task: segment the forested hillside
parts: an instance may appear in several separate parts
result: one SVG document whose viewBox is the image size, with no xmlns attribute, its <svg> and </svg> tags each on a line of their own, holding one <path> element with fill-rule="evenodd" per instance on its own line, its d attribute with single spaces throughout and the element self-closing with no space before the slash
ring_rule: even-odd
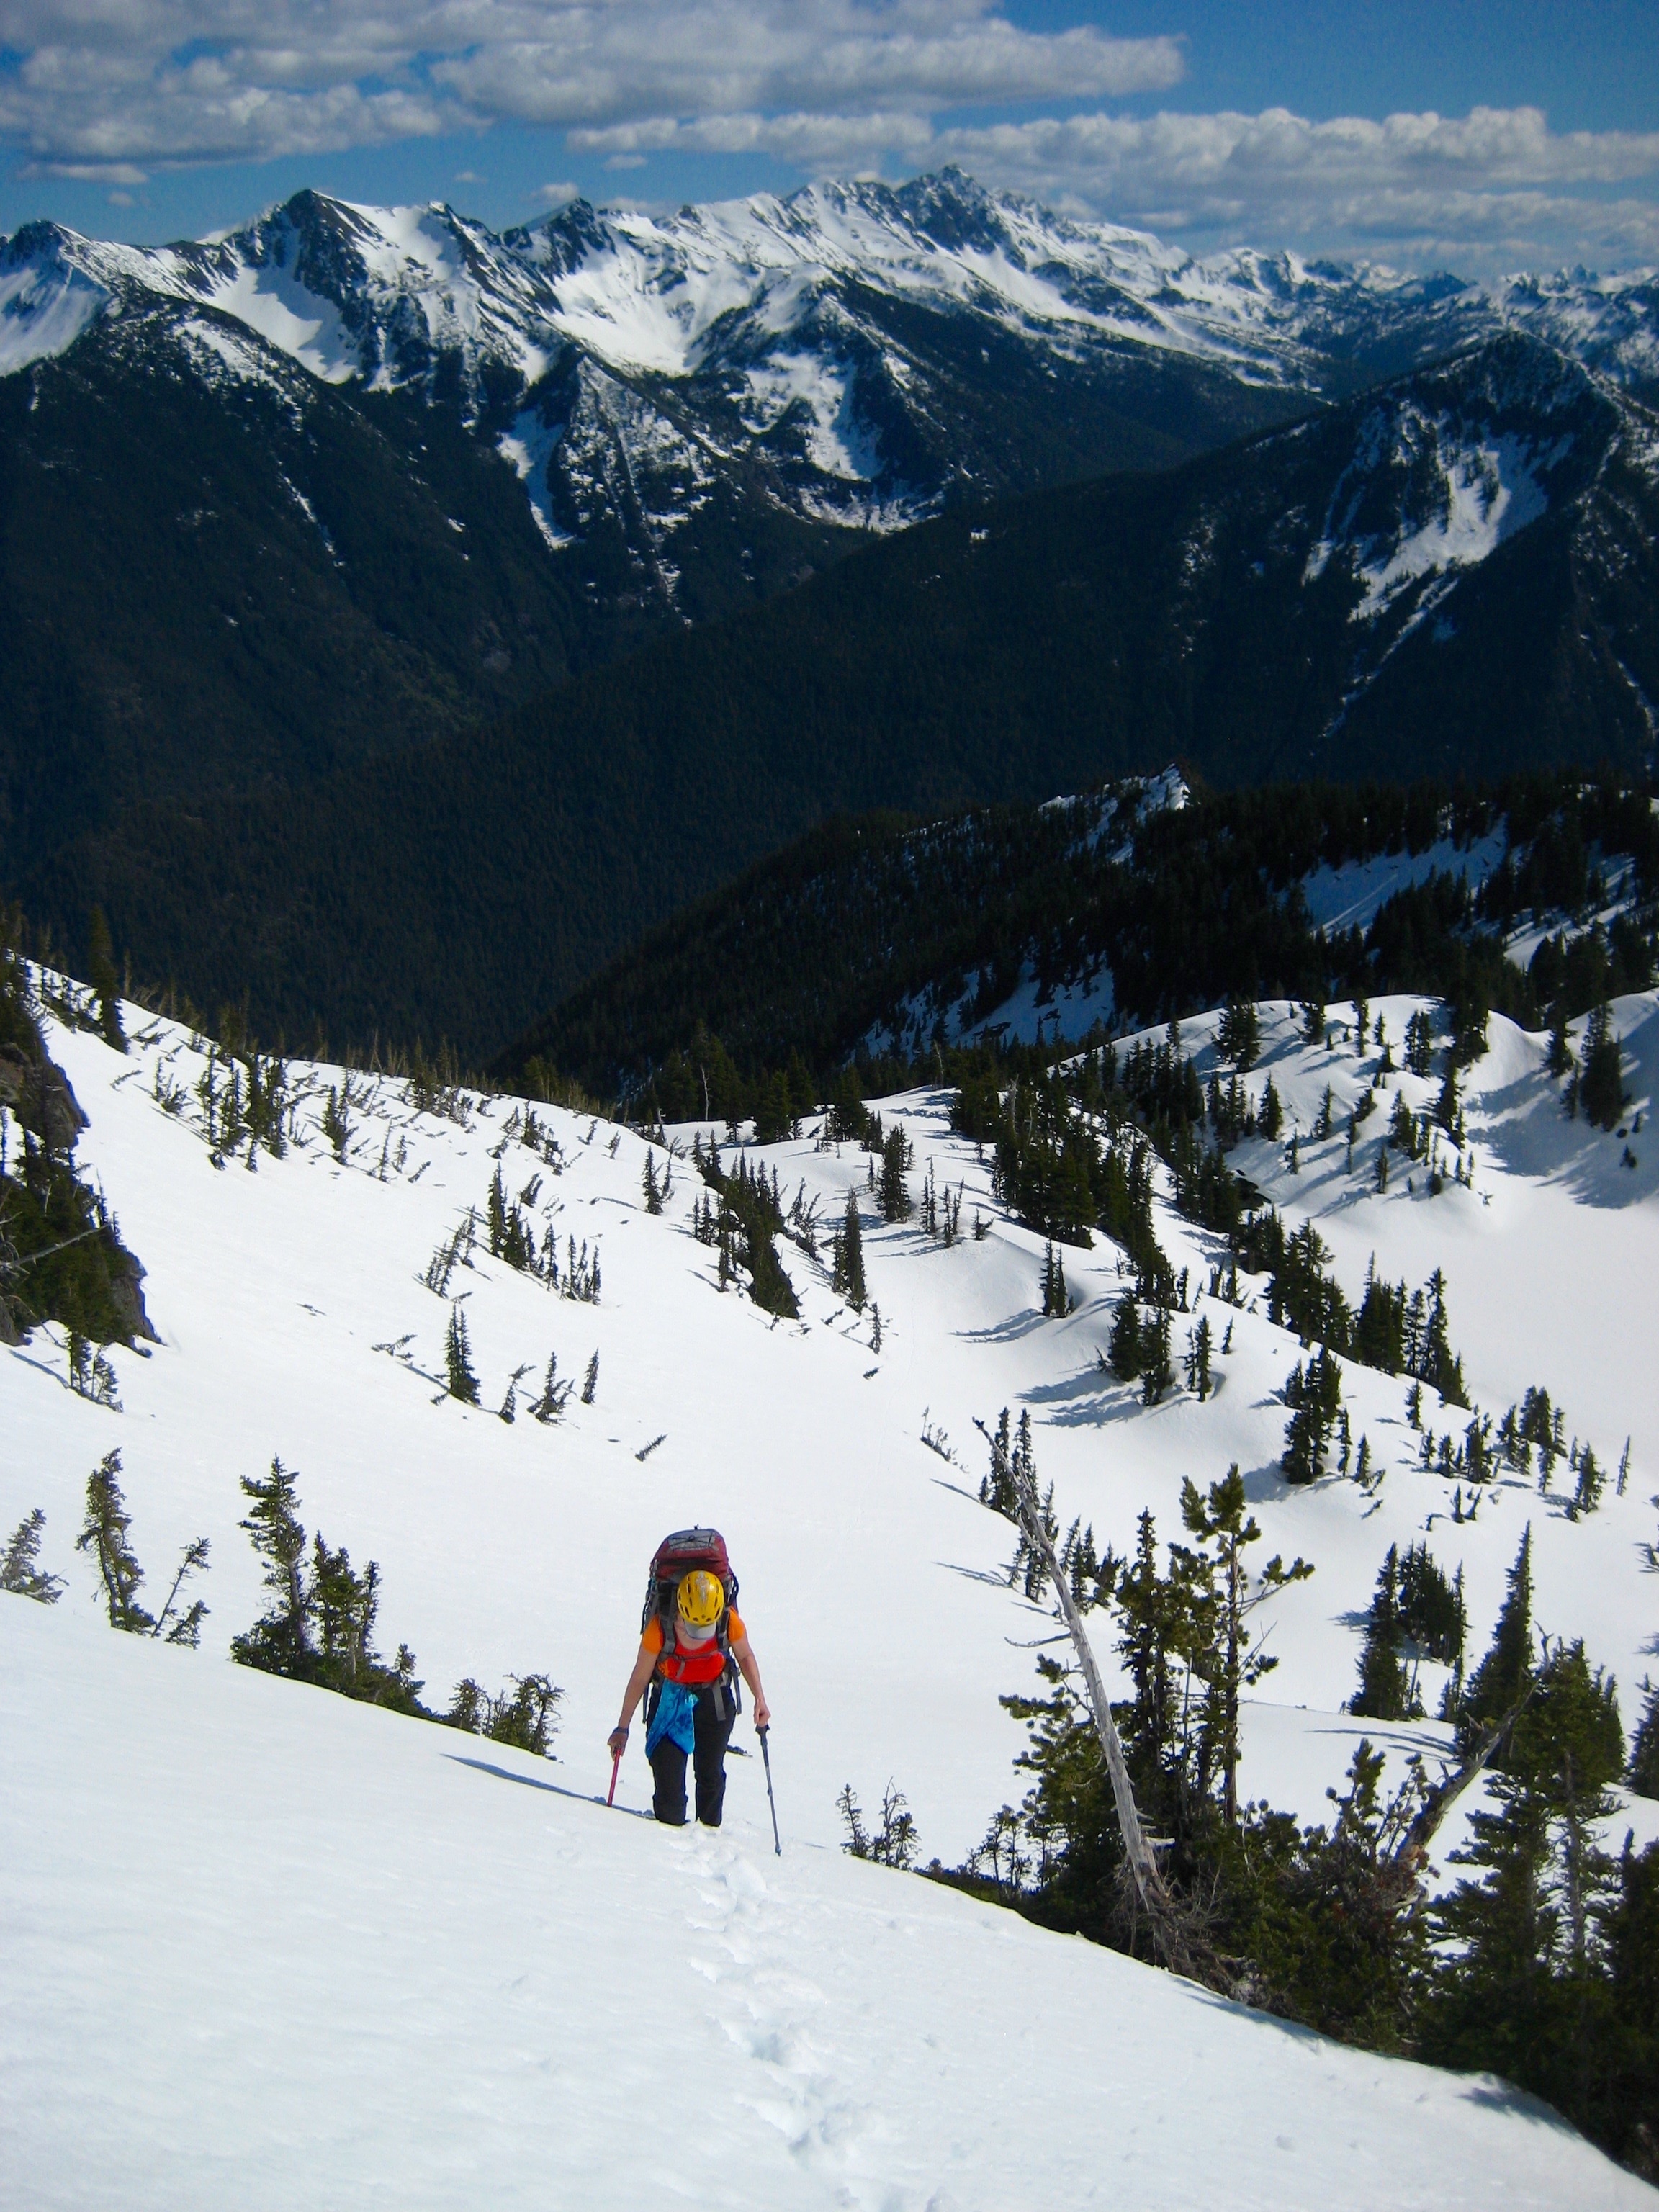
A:
<svg viewBox="0 0 1659 2212">
<path fill-rule="evenodd" d="M 710 1074 L 714 1112 L 756 1112 L 769 1074 L 796 1064 L 819 1085 L 854 1055 L 877 1089 L 933 1067 L 935 1047 L 1080 1038 L 1095 1022 L 1158 1021 L 1233 998 L 1287 997 L 1317 1004 L 1348 995 L 1419 989 L 1537 1026 L 1580 1015 L 1611 994 L 1646 988 L 1653 975 L 1659 829 L 1644 790 L 1550 773 L 1485 787 L 1300 784 L 1189 792 L 1174 774 L 1037 806 L 976 810 L 924 823 L 878 817 L 828 824 L 648 933 L 526 1031 L 496 1064 L 503 1079 L 521 1079 L 532 1060 L 578 1079 L 600 1095 L 659 1100 L 670 1120 L 693 1110 L 691 1063 Z M 1505 940 L 1536 913 L 1514 957 Z"/>
<path fill-rule="evenodd" d="M 450 1038 L 471 1056 L 493 1052 L 646 928 L 830 815 L 882 805 L 934 813 L 975 803 L 1032 801 L 1179 759 L 1224 786 L 1291 775 L 1486 776 L 1555 761 L 1639 766 L 1651 744 L 1649 700 L 1659 696 L 1659 437 L 1646 410 L 1532 341 L 1511 335 L 1319 417 L 1158 476 L 1115 477 L 921 524 L 745 617 L 690 631 L 563 687 L 491 726 L 337 773 L 303 794 L 276 788 L 191 808 L 137 808 L 22 880 L 25 905 L 73 944 L 96 901 L 140 970 L 210 1003 L 246 993 L 262 1030 Z"/>
</svg>

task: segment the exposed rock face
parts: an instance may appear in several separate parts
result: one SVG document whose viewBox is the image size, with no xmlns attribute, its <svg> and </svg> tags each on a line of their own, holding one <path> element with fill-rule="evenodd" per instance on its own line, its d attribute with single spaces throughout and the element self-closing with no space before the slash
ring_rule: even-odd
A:
<svg viewBox="0 0 1659 2212">
<path fill-rule="evenodd" d="M 50 1059 L 31 1060 L 15 1045 L 0 1045 L 0 1102 L 8 1107 L 21 1126 L 40 1139 L 52 1154 L 67 1157 L 71 1154 L 81 1131 L 88 1124 L 64 1073 Z"/>
</svg>

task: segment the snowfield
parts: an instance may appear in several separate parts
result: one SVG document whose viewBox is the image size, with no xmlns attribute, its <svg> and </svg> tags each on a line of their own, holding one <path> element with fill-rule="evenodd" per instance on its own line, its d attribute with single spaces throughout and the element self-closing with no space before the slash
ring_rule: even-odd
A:
<svg viewBox="0 0 1659 2212">
<path fill-rule="evenodd" d="M 199 1124 L 200 1041 L 130 1006 L 131 1056 L 50 1020 L 47 1041 L 91 1121 L 79 1148 L 144 1266 L 155 1346 L 112 1353 L 120 1412 L 74 1394 L 58 1330 L 0 1354 L 0 1536 L 44 1506 L 43 1563 L 70 1584 L 57 1610 L 0 1600 L 6 1742 L 0 2165 L 20 2204 L 508 2204 L 554 2194 L 633 2203 L 647 2185 L 742 2206 L 1611 2205 L 1653 2200 L 1550 2117 L 1504 2089 L 1348 2052 L 943 1890 L 842 1857 L 836 1793 L 906 1792 L 927 1856 L 957 1863 L 1024 1785 L 1000 1694 L 1027 1688 L 1048 1620 L 1005 1585 L 1012 1533 L 975 1502 L 987 1455 L 974 1422 L 1027 1409 L 1058 1513 L 1125 1552 L 1143 1506 L 1177 1536 L 1179 1486 L 1241 1468 L 1271 1552 L 1316 1563 L 1273 1608 L 1277 1668 L 1247 1717 L 1243 1789 L 1316 1820 L 1362 1735 L 1434 1765 L 1446 1730 L 1351 1719 L 1362 1618 L 1386 1549 L 1419 1539 L 1467 1584 L 1471 1664 L 1485 1647 L 1523 1527 L 1533 1527 L 1536 1620 L 1617 1674 L 1627 1728 L 1659 1644 L 1659 1583 L 1641 1572 L 1659 1487 L 1659 1407 L 1650 1380 L 1659 1164 L 1645 1126 L 1659 1083 L 1659 993 L 1617 1002 L 1632 1121 L 1621 1139 L 1564 1118 L 1541 1039 L 1492 1018 L 1488 1053 L 1463 1079 L 1474 1188 L 1374 1175 L 1396 1086 L 1421 1111 L 1439 1082 L 1390 1073 L 1347 1170 L 1346 1135 L 1310 1139 L 1327 1084 L 1341 1122 L 1379 1069 L 1329 1008 L 1330 1044 L 1305 1044 L 1290 1006 L 1266 1005 L 1255 1097 L 1270 1072 L 1286 1108 L 1285 1140 L 1231 1155 L 1288 1217 L 1314 1218 L 1356 1304 L 1368 1263 L 1415 1288 L 1439 1265 L 1473 1397 L 1494 1416 L 1541 1383 L 1609 1474 L 1600 1510 L 1570 1520 L 1567 1480 L 1502 1476 L 1458 1523 L 1449 1482 L 1422 1468 L 1403 1382 L 1344 1363 L 1343 1400 L 1382 1480 L 1285 1485 L 1283 1382 L 1302 1352 L 1246 1277 L 1239 1309 L 1206 1294 L 1218 1242 L 1160 1206 L 1158 1233 L 1194 1302 L 1227 1351 L 1206 1403 L 1179 1389 L 1152 1410 L 1100 1366 L 1122 1279 L 1113 1245 L 1065 1250 L 1072 1313 L 1041 1317 L 1042 1242 L 992 1205 L 988 1162 L 949 1130 L 944 1092 L 883 1103 L 964 1208 L 957 1246 L 865 1220 L 865 1267 L 881 1322 L 842 1309 L 822 1264 L 781 1241 L 803 1317 L 791 1324 L 718 1287 L 714 1253 L 690 1233 L 696 1174 L 678 1161 L 663 1215 L 646 1212 L 640 1136 L 543 1107 L 532 1149 L 515 1101 L 473 1098 L 461 1121 L 411 1109 L 403 1082 L 356 1076 L 343 1164 L 319 1130 L 334 1069 L 290 1063 L 299 1134 L 284 1158 L 214 1159 Z M 722 1835 L 670 1835 L 598 1805 L 650 1552 L 667 1529 L 699 1519 L 727 1534 L 769 1697 L 784 1857 L 775 1861 L 753 1731 L 740 1722 Z M 239 1485 L 276 1455 L 297 1471 L 306 1525 L 382 1568 L 381 1649 L 409 1641 L 434 1705 L 463 1676 L 549 1672 L 566 1692 L 547 1763 L 225 1665 L 228 1641 L 263 1608 Z M 114 1447 L 153 1604 L 190 1539 L 211 1540 L 203 1649 L 177 1652 L 107 1629 L 74 1545 L 88 1473 Z M 537 1230 L 601 1257 L 599 1304 L 563 1297 L 479 1249 L 454 1271 L 483 1401 L 469 1410 L 442 1388 L 450 1303 L 421 1280 L 500 1164 Z M 818 1151 L 816 1123 L 757 1153 L 830 1227 L 870 1165 L 857 1146 Z M 550 1355 L 576 1382 L 598 1352 L 597 1395 L 546 1426 L 528 1417 Z M 650 1784 L 636 1728 L 617 1802 L 638 1813 Z M 1611 1839 L 1659 1834 L 1659 1804 L 1630 1799 Z M 1397 1057 L 1417 1000 L 1377 1001 Z M 1425 1422 L 1458 1441 L 1470 1416 L 1425 1397 Z M 1183 1026 L 1207 1077 L 1218 1017 Z"/>
<path fill-rule="evenodd" d="M 1654 2198 L 1540 2107 L 1497 2084 L 1358 2054 L 937 1887 L 798 1844 L 775 1859 L 750 1800 L 722 1832 L 658 1831 L 567 1793 L 543 1761 L 1 1598 L 0 1697 L 7 1748 L 0 1977 L 4 2198 L 41 2212 L 91 2208 L 506 2207 L 580 2201 L 604 2212 L 656 2199 L 734 2208 L 1017 2212 L 1061 2205 L 1271 2208 L 1637 2207 Z"/>
</svg>

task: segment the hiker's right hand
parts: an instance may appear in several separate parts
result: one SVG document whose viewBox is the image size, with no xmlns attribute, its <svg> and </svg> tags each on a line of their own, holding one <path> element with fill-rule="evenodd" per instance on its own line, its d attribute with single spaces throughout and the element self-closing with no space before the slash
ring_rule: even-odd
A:
<svg viewBox="0 0 1659 2212">
<path fill-rule="evenodd" d="M 611 1732 L 608 1741 L 608 1747 L 614 1759 L 619 1759 L 625 1750 L 629 1736 L 629 1729 L 624 1725 L 620 1725 Z"/>
</svg>

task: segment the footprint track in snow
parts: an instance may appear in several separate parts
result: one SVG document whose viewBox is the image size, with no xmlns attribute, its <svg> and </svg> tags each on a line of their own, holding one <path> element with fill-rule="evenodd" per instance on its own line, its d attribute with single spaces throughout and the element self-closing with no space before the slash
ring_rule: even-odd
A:
<svg viewBox="0 0 1659 2212">
<path fill-rule="evenodd" d="M 701 1942 L 687 1962 L 709 1985 L 708 2012 L 744 2061 L 731 2086 L 734 2100 L 780 2131 L 794 2158 L 809 2168 L 828 2166 L 842 2173 L 872 2117 L 848 2079 L 851 2070 L 823 2032 L 826 1993 L 792 1963 L 802 1946 L 801 1913 L 732 1841 L 696 1835 L 680 1846 L 679 1869 L 696 1885 L 696 1902 L 688 1915 L 688 1928 Z M 865 2201 L 857 2188 L 836 2191 L 844 2203 Z"/>
</svg>

